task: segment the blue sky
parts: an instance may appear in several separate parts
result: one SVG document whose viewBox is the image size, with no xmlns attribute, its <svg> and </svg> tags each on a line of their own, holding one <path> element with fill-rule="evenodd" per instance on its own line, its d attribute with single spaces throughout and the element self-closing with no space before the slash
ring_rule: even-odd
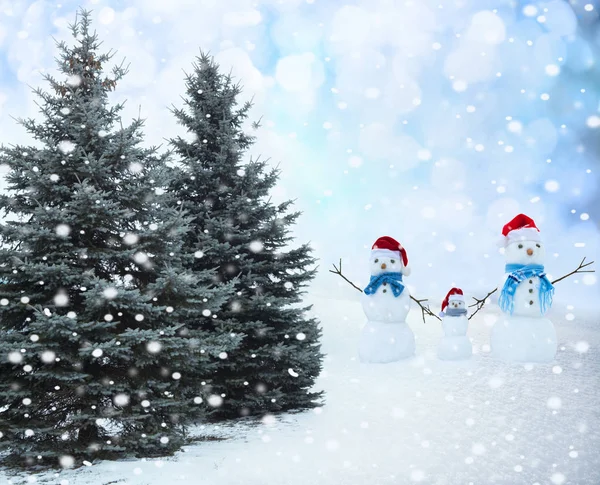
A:
<svg viewBox="0 0 600 485">
<path fill-rule="evenodd" d="M 131 72 L 114 93 L 115 101 L 127 100 L 126 117 L 145 116 L 148 142 L 154 144 L 181 132 L 167 109 L 183 91 L 183 70 L 189 69 L 200 47 L 210 53 L 245 86 L 243 100 L 254 96 L 253 119 L 264 119 L 252 154 L 271 158 L 283 171 L 274 199 L 294 198 L 303 214 L 295 230 L 298 242 L 311 240 L 322 269 L 313 289 L 332 296 L 353 296 L 352 291 L 325 270 L 342 256 L 349 276 L 362 285 L 368 281 L 367 264 L 370 246 L 378 236 L 391 235 L 406 246 L 414 274 L 406 280 L 418 296 L 442 297 L 451 285 L 463 286 L 466 294 L 492 288 L 501 279 L 503 260 L 495 245 L 502 226 L 519 211 L 534 217 L 548 246 L 547 270 L 556 276 L 571 269 L 584 256 L 599 258 L 598 191 L 600 164 L 594 150 L 600 128 L 598 58 L 600 34 L 594 30 L 600 7 L 595 1 L 510 2 L 498 0 L 329 1 L 271 0 L 149 0 L 99 2 L 0 2 L 0 129 L 2 143 L 27 142 L 27 138 L 11 117 L 35 116 L 36 108 L 28 86 L 41 85 L 41 72 L 54 72 L 52 38 L 68 39 L 67 23 L 71 22 L 79 5 L 93 10 L 97 29 L 107 48 L 118 50 L 116 61 L 126 56 Z M 557 299 L 584 304 L 600 294 L 595 277 L 562 283 Z"/>
</svg>

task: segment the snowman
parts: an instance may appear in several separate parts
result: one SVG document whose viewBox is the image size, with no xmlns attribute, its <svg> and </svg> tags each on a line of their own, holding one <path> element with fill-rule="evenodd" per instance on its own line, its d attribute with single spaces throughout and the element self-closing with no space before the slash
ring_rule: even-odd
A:
<svg viewBox="0 0 600 485">
<path fill-rule="evenodd" d="M 470 358 L 472 355 L 472 345 L 467 335 L 468 324 L 467 313 L 463 292 L 460 288 L 452 288 L 448 293 L 442 303 L 442 311 L 440 315 L 442 318 L 442 326 L 444 334 L 439 343 L 437 354 L 439 359 L 446 360 L 461 360 Z"/>
<path fill-rule="evenodd" d="M 539 230 L 532 219 L 523 214 L 519 214 L 515 218 L 505 225 L 502 232 L 505 258 L 505 276 L 500 291 L 498 302 L 504 316 L 497 321 L 492 329 L 490 342 L 493 355 L 504 360 L 522 362 L 550 362 L 554 360 L 557 349 L 557 337 L 553 323 L 543 316 L 551 307 L 554 288 L 545 273 L 543 264 L 545 253 Z"/>
<path fill-rule="evenodd" d="M 384 236 L 376 240 L 372 247 L 370 258 L 370 281 L 362 296 L 362 307 L 368 321 L 362 331 L 359 347 L 359 357 L 362 362 L 369 363 L 387 363 L 407 358 L 413 356 L 415 352 L 415 339 L 412 331 L 406 322 L 406 318 L 410 308 L 410 296 L 409 291 L 403 283 L 403 276 L 408 276 L 410 272 L 407 255 L 405 250 L 398 241 L 388 236 Z"/>
</svg>

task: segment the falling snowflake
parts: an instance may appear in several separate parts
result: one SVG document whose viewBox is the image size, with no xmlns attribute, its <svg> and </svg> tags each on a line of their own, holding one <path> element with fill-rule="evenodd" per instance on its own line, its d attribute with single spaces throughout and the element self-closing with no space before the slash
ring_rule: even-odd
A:
<svg viewBox="0 0 600 485">
<path fill-rule="evenodd" d="M 51 351 L 47 350 L 49 351 L 44 351 L 40 356 L 41 359 L 43 363 L 49 364 L 54 362 L 56 358 L 56 356 L 55 352 Z"/>
<path fill-rule="evenodd" d="M 155 354 L 161 351 L 162 347 L 161 343 L 157 341 L 152 341 L 147 343 L 146 348 L 148 352 Z"/>
<path fill-rule="evenodd" d="M 113 299 L 118 295 L 118 291 L 116 288 L 112 287 L 108 287 L 103 290 L 103 294 L 105 298 L 109 299 Z"/>
<path fill-rule="evenodd" d="M 255 240 L 250 243 L 249 246 L 250 251 L 254 253 L 259 253 L 263 251 L 264 247 L 263 243 L 259 240 Z"/>
<path fill-rule="evenodd" d="M 68 455 L 64 455 L 59 458 L 59 463 L 61 467 L 66 469 L 71 468 L 75 465 L 75 458 L 72 456 Z"/>
<path fill-rule="evenodd" d="M 62 141 L 58 143 L 58 148 L 62 153 L 67 154 L 68 154 L 74 151 L 76 147 L 76 145 L 70 141 L 66 140 Z"/>
<path fill-rule="evenodd" d="M 550 409 L 557 410 L 561 408 L 562 406 L 562 401 L 560 397 L 553 396 L 555 397 L 550 397 L 547 401 L 547 407 Z"/>
<path fill-rule="evenodd" d="M 77 87 L 78 86 L 82 83 L 82 79 L 79 75 L 75 74 L 73 74 L 68 77 L 66 81 L 67 84 L 73 87 Z"/>
<path fill-rule="evenodd" d="M 10 363 L 17 364 L 21 363 L 23 359 L 22 353 L 15 351 L 8 353 L 8 360 Z"/>
<path fill-rule="evenodd" d="M 113 401 L 116 406 L 123 407 L 128 405 L 130 401 L 130 396 L 124 393 L 118 393 L 120 394 L 116 394 L 113 398 Z"/>
<path fill-rule="evenodd" d="M 293 370 L 295 369 L 289 368 L 288 371 L 289 375 L 295 378 L 299 376 L 299 374 L 298 373 Z"/>
<path fill-rule="evenodd" d="M 92 356 L 98 358 L 102 356 L 103 354 L 103 350 L 98 348 L 99 349 L 95 349 L 92 353 Z"/>
<path fill-rule="evenodd" d="M 141 252 L 136 252 L 133 257 L 134 261 L 138 264 L 144 264 L 148 262 L 148 256 L 146 253 L 139 251 Z"/>
<path fill-rule="evenodd" d="M 63 290 L 61 290 L 56 294 L 54 298 L 54 302 L 57 307 L 63 307 L 68 305 L 69 303 L 69 298 L 67 293 Z"/>
<path fill-rule="evenodd" d="M 297 334 L 296 337 L 297 340 L 302 341 L 306 339 L 306 335 L 303 333 L 301 332 Z"/>
<path fill-rule="evenodd" d="M 66 224 L 60 224 L 56 226 L 55 231 L 58 236 L 62 237 L 66 237 L 70 234 L 71 230 L 71 228 Z"/>
<path fill-rule="evenodd" d="M 130 172 L 134 173 L 138 173 L 142 171 L 143 170 L 143 166 L 141 163 L 137 162 L 132 162 L 129 166 L 128 168 Z"/>
<path fill-rule="evenodd" d="M 123 237 L 123 242 L 128 245 L 133 245 L 139 242 L 139 236 L 135 234 L 129 233 Z"/>
<path fill-rule="evenodd" d="M 213 407 L 219 407 L 221 406 L 223 402 L 223 398 L 218 395 L 214 394 L 209 396 L 208 400 L 208 404 Z"/>
</svg>

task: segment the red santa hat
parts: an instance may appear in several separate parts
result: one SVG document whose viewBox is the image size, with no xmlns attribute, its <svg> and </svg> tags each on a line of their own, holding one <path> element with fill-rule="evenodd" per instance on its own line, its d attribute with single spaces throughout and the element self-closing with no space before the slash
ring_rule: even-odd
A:
<svg viewBox="0 0 600 485">
<path fill-rule="evenodd" d="M 521 241 L 541 241 L 540 232 L 533 219 L 524 214 L 517 214 L 511 221 L 504 225 L 502 232 L 503 237 L 501 243 L 505 247 L 514 242 Z"/>
<path fill-rule="evenodd" d="M 387 236 L 383 236 L 376 240 L 372 247 L 371 255 L 371 259 L 379 257 L 396 258 L 400 260 L 401 258 L 403 265 L 402 274 L 406 276 L 410 275 L 411 270 L 408 266 L 408 259 L 406 251 L 400 243 L 391 237 Z"/>
<path fill-rule="evenodd" d="M 462 301 L 464 304 L 464 298 L 463 291 L 459 288 L 452 288 L 448 293 L 442 303 L 441 309 L 442 313 L 451 301 Z"/>
</svg>

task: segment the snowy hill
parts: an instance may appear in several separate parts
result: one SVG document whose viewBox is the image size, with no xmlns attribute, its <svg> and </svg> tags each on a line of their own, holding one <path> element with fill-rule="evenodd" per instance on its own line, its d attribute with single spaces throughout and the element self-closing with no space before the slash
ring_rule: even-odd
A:
<svg viewBox="0 0 600 485">
<path fill-rule="evenodd" d="M 204 441 L 188 447 L 172 459 L 108 462 L 55 474 L 15 477 L 0 476 L 0 483 L 42 483 L 66 485 L 163 485 L 167 484 L 230 485 L 290 485 L 433 484 L 437 485 L 500 484 L 596 485 L 600 483 L 600 415 L 597 404 L 600 397 L 599 317 L 567 321 L 555 310 L 559 343 L 557 361 L 550 365 L 511 365 L 492 360 L 487 349 L 490 328 L 496 316 L 493 306 L 477 315 L 469 330 L 476 354 L 466 363 L 439 362 L 435 356 L 437 342 L 443 331 L 433 319 L 424 325 L 415 309 L 408 318 L 417 337 L 417 356 L 410 361 L 383 365 L 362 365 L 356 359 L 356 348 L 364 317 L 359 302 L 312 297 L 324 330 L 323 347 L 328 356 L 318 385 L 327 391 L 325 407 L 313 411 L 227 425 L 216 425 L 195 430 L 199 435 L 224 437 L 219 441 Z"/>
</svg>

